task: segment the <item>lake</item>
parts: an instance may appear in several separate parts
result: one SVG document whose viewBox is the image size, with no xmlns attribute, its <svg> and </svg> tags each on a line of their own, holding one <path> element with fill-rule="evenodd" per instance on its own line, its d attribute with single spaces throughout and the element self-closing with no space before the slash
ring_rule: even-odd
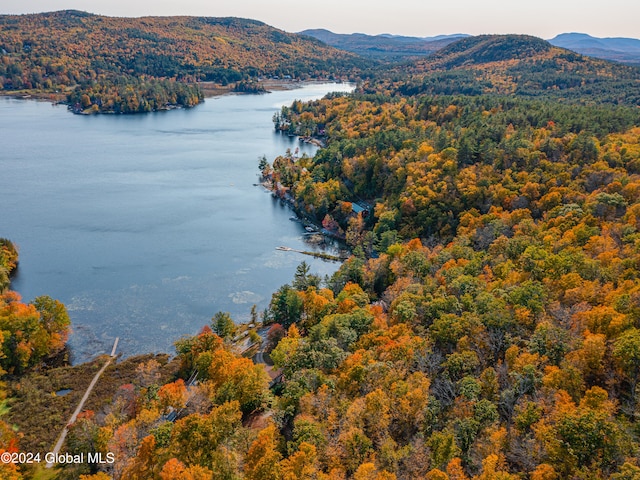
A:
<svg viewBox="0 0 640 480">
<path fill-rule="evenodd" d="M 279 285 L 290 282 L 298 264 L 305 260 L 316 274 L 331 275 L 340 265 L 292 252 L 277 251 L 279 245 L 305 250 L 336 249 L 336 245 L 318 246 L 308 244 L 303 226 L 289 218 L 294 214 L 257 184 L 259 156 L 266 155 L 269 160 L 291 148 L 313 155 L 316 148 L 275 132 L 270 118 L 281 107 L 296 99 L 312 100 L 332 91 L 350 91 L 351 84 L 311 84 L 302 88 L 261 95 L 229 95 L 210 99 L 195 108 L 139 115 L 73 115 L 64 107 L 42 102 L 0 98 L 0 235 L 19 245 L 20 265 L 11 285 L 27 302 L 40 295 L 50 295 L 66 304 L 72 320 L 70 343 L 74 364 L 110 351 L 115 337 L 121 337 L 118 350 L 126 355 L 150 352 L 173 352 L 173 342 L 184 334 L 196 334 L 217 311 L 229 311 L 236 322 L 247 321 L 253 303 L 262 311 Z"/>
</svg>

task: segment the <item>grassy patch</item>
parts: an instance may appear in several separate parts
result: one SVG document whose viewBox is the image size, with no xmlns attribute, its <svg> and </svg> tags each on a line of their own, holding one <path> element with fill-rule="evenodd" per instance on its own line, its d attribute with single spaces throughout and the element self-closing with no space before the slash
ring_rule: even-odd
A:
<svg viewBox="0 0 640 480">
<path fill-rule="evenodd" d="M 80 401 L 95 374 L 104 364 L 107 358 L 103 356 L 84 364 L 51 369 L 43 372 L 33 372 L 9 383 L 9 399 L 7 403 L 10 410 L 5 417 L 6 421 L 18 430 L 20 449 L 24 451 L 45 453 L 51 450 L 61 431 Z M 85 405 L 84 410 L 99 411 L 111 402 L 114 395 L 122 385 L 138 383 L 136 370 L 139 364 L 154 358 L 162 365 L 161 371 L 160 384 L 170 381 L 175 377 L 177 370 L 177 362 L 169 362 L 169 355 L 156 355 L 151 354 L 128 358 L 111 365 L 105 370 Z M 69 388 L 71 392 L 64 396 L 57 396 L 56 391 Z"/>
<path fill-rule="evenodd" d="M 32 472 L 29 472 L 29 478 L 32 480 L 51 480 L 58 479 L 60 472 L 58 468 L 46 469 L 42 463 L 36 467 Z"/>
<path fill-rule="evenodd" d="M 162 365 L 161 376 L 158 381 L 159 385 L 172 381 L 176 376 L 179 366 L 177 361 L 169 361 L 169 356 L 165 354 L 153 355 L 155 354 L 147 354 L 128 358 L 122 361 L 109 365 L 98 383 L 95 387 L 85 406 L 85 409 L 100 412 L 106 405 L 110 404 L 114 395 L 122 385 L 131 384 L 138 386 L 138 374 L 136 370 L 141 363 L 145 363 L 152 359 L 154 359 Z"/>
<path fill-rule="evenodd" d="M 10 409 L 6 417 L 6 421 L 18 428 L 20 446 L 22 451 L 46 453 L 52 449 L 58 435 L 78 404 L 91 380 L 104 363 L 105 358 L 101 358 L 78 366 L 57 368 L 42 372 L 28 374 L 15 381 L 9 382 L 9 396 L 8 405 Z M 71 389 L 70 393 L 64 396 L 58 396 L 54 393 L 62 389 Z"/>
</svg>

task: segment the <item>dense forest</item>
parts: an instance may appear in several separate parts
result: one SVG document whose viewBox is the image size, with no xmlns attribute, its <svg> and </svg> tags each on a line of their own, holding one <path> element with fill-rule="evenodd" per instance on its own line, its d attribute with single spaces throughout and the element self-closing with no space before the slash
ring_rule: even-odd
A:
<svg viewBox="0 0 640 480">
<path fill-rule="evenodd" d="M 66 465 L 55 478 L 94 480 L 118 479 L 377 480 L 555 480 L 640 480 L 640 108 L 640 71 L 584 58 L 525 36 L 494 36 L 462 40 L 427 60 L 400 67 L 363 83 L 353 95 L 334 95 L 309 103 L 295 102 L 274 117 L 276 129 L 317 139 L 326 145 L 312 158 L 288 154 L 260 164 L 265 183 L 331 234 L 343 237 L 354 253 L 331 278 L 320 279 L 301 263 L 292 282 L 277 289 L 262 319 L 270 328 L 263 345 L 274 365 L 272 375 L 234 348 L 235 328 L 229 316 L 219 312 L 199 334 L 176 342 L 176 357 L 170 368 L 153 358 L 140 361 L 108 403 L 84 413 L 69 431 L 67 453 L 115 453 L 115 463 Z M 19 333 L 11 333 L 12 313 L 0 314 L 4 339 L 3 368 L 19 376 L 34 364 L 21 356 Z M 50 319 L 52 299 L 19 308 Z M 7 426 L 1 445 L 11 451 L 21 447 Z M 5 478 L 29 477 L 34 470 L 16 471 L 9 464 Z M 6 312 L 18 310 L 15 294 L 5 293 Z M 13 248 L 7 247 L 0 264 L 9 272 Z M 60 337 L 41 335 L 46 344 L 58 348 Z"/>
<path fill-rule="evenodd" d="M 489 93 L 535 98 L 540 97 L 562 102 L 583 103 L 591 105 L 605 103 L 635 105 L 640 104 L 640 69 L 584 56 L 571 51 L 556 47 L 541 39 L 523 35 L 484 35 L 465 38 L 442 49 L 430 56 L 403 67 L 399 73 L 409 70 L 412 74 L 409 82 L 405 77 L 401 78 L 397 87 L 400 93 L 409 95 L 424 94 L 454 94 L 475 95 Z M 391 92 L 397 90 L 391 87 Z"/>
<path fill-rule="evenodd" d="M 272 317 L 303 332 L 286 335 L 271 354 L 286 376 L 282 395 L 298 394 L 283 433 L 305 423 L 319 429 L 320 469 L 355 478 L 365 466 L 381 478 L 432 478 L 639 479 L 638 380 L 640 373 L 640 321 L 633 305 L 638 294 L 638 200 L 640 142 L 637 71 L 571 55 L 527 37 L 482 37 L 460 41 L 425 61 L 416 63 L 409 78 L 389 78 L 363 85 L 356 94 L 289 106 L 274 118 L 277 128 L 323 137 L 328 146 L 311 159 L 284 156 L 261 168 L 279 195 L 292 197 L 298 209 L 346 237 L 356 253 L 326 285 L 339 298 L 349 291 L 363 295 L 348 308 L 334 307 L 322 315 L 310 315 L 305 300 L 314 287 L 296 288 L 303 302 L 274 297 Z M 582 83 L 562 88 L 562 80 L 580 70 Z M 556 59 L 542 71 L 538 54 Z M 555 80 L 550 86 L 534 82 L 543 75 Z M 451 76 L 449 84 L 441 81 L 442 71 Z M 465 86 L 476 83 L 477 90 L 465 91 Z"/>
<path fill-rule="evenodd" d="M 101 16 L 71 10 L 31 15 L 0 15 L 0 91 L 13 92 L 64 94 L 72 107 L 78 111 L 95 111 L 127 113 L 155 110 L 175 105 L 192 106 L 203 99 L 196 81 L 207 81 L 225 85 L 263 76 L 274 76 L 298 79 L 348 75 L 358 71 L 365 64 L 355 55 L 329 47 L 314 39 L 281 31 L 257 21 L 235 18 L 173 17 L 118 18 Z"/>
</svg>

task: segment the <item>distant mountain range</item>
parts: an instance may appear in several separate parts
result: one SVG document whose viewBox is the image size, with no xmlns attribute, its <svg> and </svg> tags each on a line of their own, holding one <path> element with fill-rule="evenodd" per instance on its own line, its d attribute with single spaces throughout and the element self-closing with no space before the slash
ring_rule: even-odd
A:
<svg viewBox="0 0 640 480">
<path fill-rule="evenodd" d="M 377 58 L 391 58 L 414 57 L 429 55 L 458 40 L 469 36 L 465 34 L 441 35 L 434 37 L 415 37 L 386 34 L 376 35 L 369 35 L 360 33 L 348 34 L 337 34 L 325 29 L 313 29 L 300 32 L 300 34 L 315 38 L 331 46 L 365 56 Z"/>
<path fill-rule="evenodd" d="M 360 33 L 348 34 L 337 34 L 324 29 L 314 29 L 301 32 L 301 34 L 313 37 L 331 46 L 369 57 L 385 58 L 419 57 L 429 55 L 456 41 L 470 36 L 465 34 L 440 35 L 433 37 L 413 37 L 387 34 L 375 35 L 369 35 Z M 581 33 L 563 33 L 548 41 L 552 45 L 571 50 L 588 56 L 625 63 L 640 65 L 640 40 L 631 38 L 599 38 Z"/>
<path fill-rule="evenodd" d="M 588 56 L 625 63 L 640 64 L 640 40 L 631 38 L 598 38 L 582 33 L 563 33 L 548 41 L 553 45 L 568 49 Z"/>
</svg>

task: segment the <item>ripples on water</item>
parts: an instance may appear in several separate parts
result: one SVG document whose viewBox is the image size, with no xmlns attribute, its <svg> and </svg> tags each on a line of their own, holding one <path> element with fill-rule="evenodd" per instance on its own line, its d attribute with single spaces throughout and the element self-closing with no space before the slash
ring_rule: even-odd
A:
<svg viewBox="0 0 640 480">
<path fill-rule="evenodd" d="M 198 108 L 134 116 L 77 116 L 45 103 L 0 98 L 0 130 L 2 136 L 0 189 L 4 206 L 0 216 L 0 236 L 11 238 L 20 246 L 20 267 L 12 285 L 27 301 L 46 293 L 66 303 L 72 320 L 73 332 L 70 342 L 76 363 L 110 350 L 114 337 L 120 336 L 119 350 L 128 355 L 143 352 L 172 352 L 173 341 L 183 335 L 196 333 L 218 310 L 229 311 L 238 322 L 247 320 L 253 303 L 261 310 L 267 306 L 271 293 L 284 283 L 290 282 L 298 264 L 305 259 L 320 276 L 333 273 L 337 264 L 274 249 L 280 245 L 309 250 L 320 248 L 304 243 L 302 225 L 288 220 L 292 213 L 255 184 L 259 155 L 272 158 L 290 148 L 313 154 L 314 148 L 273 132 L 271 117 L 280 106 L 298 99 L 318 98 L 329 91 L 351 89 L 348 85 L 327 84 L 257 96 L 229 96 L 208 100 Z"/>
</svg>

